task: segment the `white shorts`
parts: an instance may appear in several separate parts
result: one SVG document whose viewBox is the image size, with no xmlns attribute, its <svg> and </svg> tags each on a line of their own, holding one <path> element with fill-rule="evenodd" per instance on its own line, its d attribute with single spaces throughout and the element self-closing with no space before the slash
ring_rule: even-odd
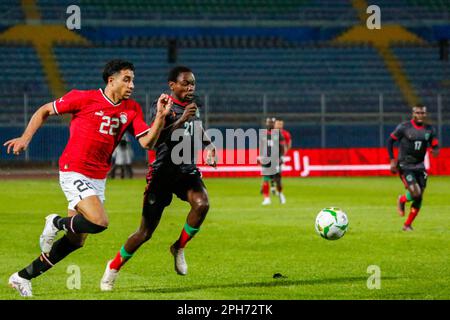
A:
<svg viewBox="0 0 450 320">
<path fill-rule="evenodd" d="M 59 172 L 60 181 L 60 185 L 68 201 L 68 208 L 71 210 L 75 210 L 75 207 L 80 201 L 89 196 L 97 195 L 102 202 L 106 201 L 105 200 L 105 191 L 106 179 L 94 179 L 87 177 L 82 174 L 75 172 Z"/>
</svg>

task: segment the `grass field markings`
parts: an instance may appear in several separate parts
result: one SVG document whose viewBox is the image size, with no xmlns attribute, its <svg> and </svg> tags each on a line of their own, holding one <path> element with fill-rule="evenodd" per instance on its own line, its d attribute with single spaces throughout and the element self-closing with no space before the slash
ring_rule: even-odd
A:
<svg viewBox="0 0 450 320">
<path fill-rule="evenodd" d="M 166 251 L 165 244 L 179 235 L 182 220 L 186 217 L 188 205 L 176 199 L 166 213 L 149 250 L 153 255 L 140 255 L 141 263 L 136 269 L 137 275 L 150 267 L 146 277 L 122 278 L 118 292 L 101 296 L 98 284 L 106 260 L 117 251 L 118 247 L 139 224 L 142 187 L 134 182 L 129 184 L 116 182 L 113 193 L 107 193 L 106 207 L 112 222 L 109 230 L 88 240 L 87 251 L 74 254 L 74 262 L 81 266 L 83 277 L 82 290 L 67 290 L 65 269 L 71 260 L 61 266 L 57 275 L 36 280 L 36 292 L 40 299 L 52 299 L 56 296 L 65 299 L 146 299 L 203 298 L 207 296 L 223 298 L 259 297 L 297 299 L 297 297 L 327 299 L 424 299 L 449 298 L 449 271 L 445 242 L 450 230 L 446 213 L 449 209 L 445 192 L 448 179 L 439 184 L 433 179 L 414 233 L 403 233 L 400 228 L 404 219 L 397 216 L 395 200 L 397 193 L 401 193 L 398 177 L 383 182 L 396 185 L 375 194 L 369 192 L 381 184 L 368 186 L 361 184 L 357 200 L 352 195 L 359 186 L 351 179 L 341 179 L 351 187 L 338 187 L 336 194 L 317 186 L 312 188 L 293 179 L 288 181 L 299 188 L 288 187 L 292 194 L 300 193 L 284 206 L 276 203 L 265 211 L 260 206 L 259 194 L 252 189 L 244 190 L 240 179 L 217 181 L 209 180 L 213 202 L 202 233 L 205 237 L 192 244 L 193 278 L 163 277 L 171 268 L 171 260 L 159 252 Z M 50 190 L 42 183 L 41 191 L 49 190 L 48 195 L 41 200 L 34 199 L 39 195 L 28 195 L 29 186 L 23 186 L 22 191 L 17 189 L 19 184 L 4 187 L 0 197 L 5 214 L 0 212 L 1 240 L 4 245 L 1 279 L 5 284 L 11 272 L 35 258 L 38 249 L 37 237 L 42 230 L 42 219 L 52 206 L 65 213 L 66 204 L 58 185 Z M 313 279 L 346 276 L 365 276 L 360 282 L 311 284 L 310 286 L 242 287 L 208 291 L 194 290 L 190 292 L 146 294 L 119 290 L 123 286 L 145 289 L 198 285 L 226 285 L 277 281 L 271 277 L 274 269 L 266 270 L 268 258 L 285 274 L 291 272 L 288 279 L 281 280 Z M 349 215 L 351 230 L 339 243 L 327 243 L 315 234 L 312 221 L 319 210 L 338 203 Z M 368 290 L 365 284 L 369 275 L 364 271 L 369 264 L 380 265 L 382 270 L 382 290 Z M 201 273 L 194 264 L 212 263 L 211 258 L 218 267 L 225 263 L 231 267 L 218 277 L 206 267 Z M 212 258 L 200 253 L 220 249 L 229 255 Z M 11 299 L 16 296 L 5 289 L 0 289 L 0 297 Z M 247 243 L 256 240 L 260 245 L 255 253 Z M 404 279 L 385 282 L 385 275 L 398 276 Z M 154 267 L 163 259 L 167 260 L 168 268 Z M 24 196 L 11 198 L 6 193 L 11 191 Z M 302 263 L 311 266 L 306 270 L 297 270 Z M 40 200 L 39 212 L 31 207 Z M 333 179 L 323 179 L 321 183 L 334 183 Z M 105 255 L 101 262 L 97 262 L 99 253 Z M 242 188 L 243 194 L 229 195 Z M 244 271 L 247 276 L 235 277 Z M 128 201 L 121 198 L 125 191 Z M 230 244 L 223 249 L 224 242 Z M 272 231 L 268 238 L 265 233 Z M 260 275 L 269 271 L 270 275 Z"/>
</svg>

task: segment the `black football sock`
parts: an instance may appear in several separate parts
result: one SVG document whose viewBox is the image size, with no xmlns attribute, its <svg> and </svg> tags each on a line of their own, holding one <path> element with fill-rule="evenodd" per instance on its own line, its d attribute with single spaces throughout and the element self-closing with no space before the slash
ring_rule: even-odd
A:
<svg viewBox="0 0 450 320">
<path fill-rule="evenodd" d="M 27 267 L 18 272 L 19 276 L 26 279 L 30 280 L 34 278 L 47 271 L 57 263 L 67 256 L 67 255 L 81 247 L 77 245 L 72 244 L 69 239 L 65 235 L 62 238 L 56 241 L 53 245 L 51 251 L 47 255 L 43 253 Z"/>
<path fill-rule="evenodd" d="M 67 217 L 63 218 L 58 216 L 53 221 L 54 225 L 60 230 L 71 231 L 78 234 L 81 233 L 86 233 L 93 234 L 98 233 L 103 231 L 108 227 L 101 226 L 93 223 L 88 220 L 81 214 L 76 215 L 71 217 Z"/>
</svg>

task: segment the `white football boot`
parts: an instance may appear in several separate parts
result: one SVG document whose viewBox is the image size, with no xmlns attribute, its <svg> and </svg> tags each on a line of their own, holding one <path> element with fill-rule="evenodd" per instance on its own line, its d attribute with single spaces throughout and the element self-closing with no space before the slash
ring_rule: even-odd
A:
<svg viewBox="0 0 450 320">
<path fill-rule="evenodd" d="M 50 214 L 44 219 L 46 220 L 44 228 L 42 233 L 40 237 L 40 247 L 42 252 L 45 253 L 49 253 L 51 249 L 58 232 L 60 231 L 53 223 L 54 218 L 59 215 L 55 214 Z"/>
<path fill-rule="evenodd" d="M 285 204 L 286 203 L 286 199 L 283 193 L 280 192 L 279 195 L 280 202 L 281 204 Z"/>
<path fill-rule="evenodd" d="M 268 205 L 272 204 L 271 203 L 271 201 L 270 197 L 266 197 L 266 199 L 265 197 L 262 203 L 263 206 Z"/>
<path fill-rule="evenodd" d="M 101 291 L 112 291 L 114 286 L 115 281 L 120 271 L 113 269 L 110 268 L 110 264 L 112 260 L 111 260 L 107 262 L 106 268 L 100 283 L 100 287 Z"/>
<path fill-rule="evenodd" d="M 170 252 L 171 252 L 174 258 L 174 267 L 177 274 L 182 275 L 186 275 L 188 267 L 186 261 L 185 262 L 184 249 L 182 248 L 176 249 L 174 245 L 173 244 L 170 248 Z"/>
<path fill-rule="evenodd" d="M 31 281 L 23 278 L 19 276 L 17 272 L 10 276 L 8 283 L 11 287 L 17 290 L 22 297 L 32 297 L 32 288 Z"/>
</svg>

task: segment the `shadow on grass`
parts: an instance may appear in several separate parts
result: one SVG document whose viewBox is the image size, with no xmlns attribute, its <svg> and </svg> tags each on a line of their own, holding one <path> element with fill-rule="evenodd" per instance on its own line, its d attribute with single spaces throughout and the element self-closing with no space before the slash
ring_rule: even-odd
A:
<svg viewBox="0 0 450 320">
<path fill-rule="evenodd" d="M 274 279 L 270 281 L 261 282 L 257 282 L 220 284 L 215 284 L 195 285 L 182 287 L 160 288 L 151 288 L 131 289 L 130 292 L 153 293 L 178 293 L 199 290 L 215 289 L 236 288 L 255 288 L 272 287 L 295 286 L 305 285 L 326 284 L 332 284 L 352 282 L 361 282 L 365 284 L 367 280 L 367 277 L 344 277 L 340 278 L 327 278 L 321 279 L 299 280 Z M 397 279 L 397 277 L 383 277 L 382 280 L 388 280 Z"/>
</svg>

